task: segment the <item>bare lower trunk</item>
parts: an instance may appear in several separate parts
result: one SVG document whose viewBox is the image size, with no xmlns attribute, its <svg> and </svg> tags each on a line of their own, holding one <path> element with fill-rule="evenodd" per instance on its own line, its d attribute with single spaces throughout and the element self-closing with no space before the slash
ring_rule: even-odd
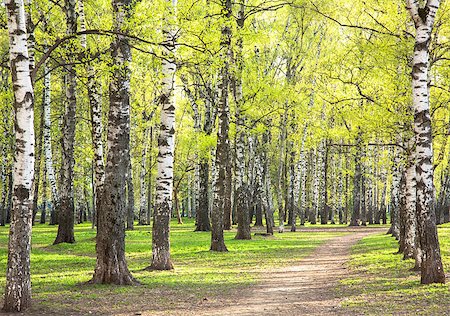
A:
<svg viewBox="0 0 450 316">
<path fill-rule="evenodd" d="M 200 183 L 199 181 L 198 203 L 198 207 L 196 216 L 197 220 L 196 227 L 195 231 L 210 231 L 211 228 L 209 212 L 209 162 L 203 162 L 199 164 L 199 177 Z"/>
<path fill-rule="evenodd" d="M 47 174 L 46 169 L 44 164 L 43 176 L 42 191 L 42 202 L 41 213 L 40 224 L 44 224 L 46 223 L 46 219 L 47 199 Z"/>
<path fill-rule="evenodd" d="M 361 182 L 362 178 L 361 165 L 361 135 L 359 132 L 357 140 L 357 151 L 355 155 L 355 173 L 354 178 L 353 201 L 353 210 L 351 218 L 350 226 L 359 226 L 360 215 L 361 201 Z"/>
<path fill-rule="evenodd" d="M 237 199 L 237 204 L 238 202 L 237 209 L 238 207 L 237 220 L 238 224 L 237 233 L 234 239 L 245 240 L 251 240 L 250 221 L 250 216 L 249 218 L 250 210 L 250 193 L 247 185 L 243 184 L 239 189 L 237 193 L 238 194 Z"/>
<path fill-rule="evenodd" d="M 141 161 L 141 166 L 139 180 L 140 186 L 139 190 L 140 194 L 139 207 L 140 205 L 139 214 L 139 224 L 142 225 L 148 225 L 147 219 L 147 215 L 146 213 L 148 209 L 146 206 L 146 201 L 147 195 L 145 179 L 146 171 L 147 147 L 147 132 L 148 131 L 144 130 L 144 137 L 142 154 Z"/>
<path fill-rule="evenodd" d="M 268 234 L 273 235 L 273 227 L 275 226 L 273 213 L 273 209 L 270 186 L 271 185 L 269 165 L 268 154 L 268 144 L 270 141 L 270 131 L 268 130 L 262 135 L 262 152 L 261 157 L 262 171 L 263 201 L 263 206 L 265 214 L 266 224 L 266 230 Z"/>
<path fill-rule="evenodd" d="M 127 217 L 126 215 L 127 221 L 126 220 L 127 225 L 127 230 L 133 230 L 134 228 L 134 219 L 135 215 L 134 211 L 135 205 L 134 194 L 133 173 L 132 174 L 131 156 L 128 156 L 127 173 L 126 171 L 127 177 L 126 176 L 127 196 L 127 202 L 126 206 L 127 212 Z"/>
<path fill-rule="evenodd" d="M 402 177 L 400 182 L 399 197 L 399 205 L 398 209 L 399 213 L 399 248 L 398 253 L 401 254 L 404 252 L 405 246 L 405 234 L 406 212 L 406 178 L 404 173 L 403 172 Z"/>
</svg>

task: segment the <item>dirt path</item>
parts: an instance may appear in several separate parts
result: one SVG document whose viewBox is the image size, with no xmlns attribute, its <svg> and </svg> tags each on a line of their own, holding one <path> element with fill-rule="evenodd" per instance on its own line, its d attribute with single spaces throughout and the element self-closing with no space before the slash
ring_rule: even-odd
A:
<svg viewBox="0 0 450 316">
<path fill-rule="evenodd" d="M 384 231 L 383 229 L 364 228 L 350 229 L 344 229 L 340 230 L 352 232 L 347 235 L 331 239 L 317 249 L 312 254 L 300 261 L 294 266 L 268 271 L 259 284 L 251 287 L 246 293 L 242 293 L 231 299 L 218 302 L 206 302 L 192 309 L 188 308 L 182 311 L 167 311 L 151 315 L 289 315 L 328 315 L 345 314 L 340 308 L 340 300 L 336 297 L 335 288 L 339 280 L 347 274 L 345 263 L 349 260 L 350 248 L 359 240 L 367 235 Z"/>
</svg>

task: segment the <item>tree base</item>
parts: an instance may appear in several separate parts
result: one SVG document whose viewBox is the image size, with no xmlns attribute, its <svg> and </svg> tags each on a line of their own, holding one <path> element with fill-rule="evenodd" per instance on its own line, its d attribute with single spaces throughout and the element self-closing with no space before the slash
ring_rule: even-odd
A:
<svg viewBox="0 0 450 316">
<path fill-rule="evenodd" d="M 56 245 L 62 243 L 68 243 L 72 244 L 75 243 L 75 238 L 72 236 L 66 236 L 64 237 L 57 237 L 54 242 L 53 245 Z"/>
<path fill-rule="evenodd" d="M 219 252 L 228 252 L 228 250 L 224 243 L 222 242 L 212 242 L 211 244 L 210 251 Z"/>
<path fill-rule="evenodd" d="M 251 235 L 249 231 L 247 235 L 247 233 L 238 233 L 235 237 L 234 239 L 237 240 L 251 240 Z"/>
<path fill-rule="evenodd" d="M 202 227 L 198 227 L 193 231 L 196 232 L 209 232 L 211 231 L 210 228 Z"/>
<path fill-rule="evenodd" d="M 153 265 L 153 264 L 143 269 L 145 271 L 166 271 L 173 270 L 174 268 L 172 263 L 170 262 L 169 264 L 163 265 Z"/>
<path fill-rule="evenodd" d="M 261 236 L 266 237 L 273 236 L 273 233 L 254 233 L 255 236 Z"/>
<path fill-rule="evenodd" d="M 25 299 L 24 297 L 20 298 L 20 304 L 16 304 L 18 303 L 17 301 L 11 302 L 6 297 L 5 302 L 2 311 L 8 313 L 15 313 L 22 312 L 31 307 L 31 297 Z"/>
<path fill-rule="evenodd" d="M 105 284 L 120 285 L 133 286 L 140 285 L 140 282 L 135 279 L 129 272 L 123 272 L 123 273 L 111 275 L 112 274 L 100 273 L 94 273 L 94 274 L 93 278 L 89 281 L 85 283 L 87 284 Z"/>
</svg>

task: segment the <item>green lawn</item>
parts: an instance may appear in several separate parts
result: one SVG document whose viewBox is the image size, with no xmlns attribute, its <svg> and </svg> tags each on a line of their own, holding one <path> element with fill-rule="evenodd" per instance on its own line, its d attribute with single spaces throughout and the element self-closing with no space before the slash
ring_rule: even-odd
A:
<svg viewBox="0 0 450 316">
<path fill-rule="evenodd" d="M 360 314 L 381 315 L 450 315 L 450 293 L 448 285 L 420 285 L 420 273 L 410 270 L 414 265 L 413 260 L 402 260 L 402 255 L 396 254 L 399 245 L 395 239 L 388 235 L 380 234 L 366 237 L 353 247 L 350 267 L 353 274 L 342 281 L 338 289 L 340 295 L 343 299 L 342 305 L 347 308 L 349 313 L 356 312 Z M 439 229 L 440 244 L 445 269 L 448 278 L 450 270 L 450 224 L 444 224 Z"/>
<path fill-rule="evenodd" d="M 82 224 L 75 227 L 76 243 L 52 246 L 56 233 L 56 226 L 36 225 L 33 229 L 32 267 L 33 305 L 32 312 L 36 313 L 54 311 L 63 314 L 107 313 L 133 311 L 143 308 L 154 309 L 180 308 L 191 305 L 206 299 L 212 301 L 219 299 L 228 293 L 239 291 L 258 281 L 263 270 L 275 266 L 290 265 L 306 255 L 329 238 L 344 234 L 340 232 L 304 232 L 277 234 L 272 237 L 253 236 L 252 241 L 237 241 L 233 239 L 236 232 L 225 232 L 225 238 L 229 253 L 213 253 L 209 252 L 210 232 L 193 232 L 194 224 L 192 220 L 185 220 L 185 225 L 178 225 L 173 221 L 171 234 L 172 256 L 175 268 L 173 271 L 155 272 L 142 271 L 149 265 L 151 258 L 151 234 L 149 226 L 136 226 L 136 230 L 126 232 L 126 246 L 129 268 L 142 285 L 134 287 L 104 286 L 83 285 L 91 278 L 95 263 L 95 232 L 90 228 L 90 224 Z M 8 227 L 0 227 L 0 271 L 6 271 Z M 2 272 L 0 279 L 0 294 L 3 298 L 5 278 Z"/>
</svg>

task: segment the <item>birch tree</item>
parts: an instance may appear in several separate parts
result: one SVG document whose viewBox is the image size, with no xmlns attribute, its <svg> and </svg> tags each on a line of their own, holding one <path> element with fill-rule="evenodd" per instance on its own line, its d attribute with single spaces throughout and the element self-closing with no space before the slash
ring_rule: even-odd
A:
<svg viewBox="0 0 450 316">
<path fill-rule="evenodd" d="M 14 88 L 15 136 L 16 141 L 14 167 L 13 200 L 9 237 L 5 295 L 3 309 L 7 312 L 20 312 L 31 306 L 30 254 L 31 250 L 32 208 L 32 184 L 34 176 L 34 97 L 30 71 L 27 43 L 27 33 L 25 19 L 25 13 L 23 0 L 5 0 L 7 15 L 7 24 L 9 36 L 9 56 L 12 81 Z"/>
<path fill-rule="evenodd" d="M 70 57 L 66 66 L 65 83 L 66 83 L 65 92 L 66 101 L 65 108 L 65 113 L 63 119 L 63 126 L 61 142 L 62 148 L 61 181 L 58 215 L 58 232 L 54 244 L 65 243 L 71 243 L 75 242 L 74 231 L 74 191 L 73 187 L 74 169 L 74 150 L 76 117 L 76 107 L 77 103 L 76 96 L 76 75 L 75 68 L 73 64 L 73 58 Z M 76 0 L 65 0 L 65 5 L 64 9 L 66 17 L 66 34 L 70 36 L 77 32 L 77 23 Z M 71 50 L 69 47 L 68 51 L 71 55 Z"/>
<path fill-rule="evenodd" d="M 423 259 L 421 267 L 421 284 L 438 283 L 445 283 L 445 277 L 441 257 L 434 210 L 433 159 L 432 134 L 429 93 L 428 85 L 430 60 L 429 59 L 429 48 L 436 15 L 440 4 L 440 0 L 427 0 L 423 8 L 417 0 L 407 0 L 406 5 L 415 27 L 415 42 L 412 66 L 412 93 L 414 113 L 414 129 L 416 145 L 416 160 L 417 202 L 416 207 L 420 247 L 423 252 Z"/>
<path fill-rule="evenodd" d="M 225 245 L 223 232 L 224 226 L 223 220 L 225 204 L 225 179 L 230 150 L 228 134 L 229 130 L 229 102 L 228 98 L 229 78 L 230 49 L 231 41 L 231 30 L 230 19 L 232 15 L 232 2 L 229 0 L 221 0 L 223 22 L 221 30 L 221 54 L 223 61 L 221 66 L 218 90 L 219 90 L 219 107 L 218 112 L 219 124 L 217 136 L 217 144 L 215 165 L 216 169 L 216 176 L 214 184 L 214 195 L 213 208 L 211 214 L 212 227 L 211 232 L 211 246 L 209 250 L 223 252 L 228 251 Z"/>
<path fill-rule="evenodd" d="M 103 134 L 102 113 L 102 108 L 101 87 L 100 82 L 97 78 L 96 72 L 90 60 L 90 51 L 87 45 L 87 37 L 84 33 L 81 37 L 81 45 L 86 55 L 88 62 L 86 66 L 87 76 L 87 88 L 92 124 L 92 140 L 94 151 L 94 212 L 94 223 L 96 215 L 97 205 L 102 198 L 101 195 L 105 176 L 104 172 L 104 154 L 102 134 Z M 80 26 L 80 32 L 86 31 L 86 21 L 84 5 L 85 0 L 78 0 L 78 6 Z"/>
<path fill-rule="evenodd" d="M 165 38 L 163 45 L 163 51 L 162 72 L 163 76 L 161 94 L 159 98 L 161 112 L 160 117 L 161 122 L 160 133 L 158 141 L 158 148 L 159 152 L 157 160 L 156 197 L 152 235 L 152 261 L 149 269 L 154 270 L 170 270 L 174 268 L 170 257 L 170 242 L 169 238 L 170 228 L 170 220 L 172 208 L 173 183 L 175 132 L 175 109 L 176 103 L 174 95 L 175 84 L 176 62 L 175 58 L 177 34 L 174 23 L 175 13 L 177 5 L 177 0 L 168 0 L 166 16 L 163 30 L 163 34 Z"/>
<path fill-rule="evenodd" d="M 111 55 L 114 65 L 112 69 L 112 77 L 109 88 L 110 104 L 108 119 L 108 151 L 105 172 L 105 181 L 103 187 L 104 198 L 100 201 L 98 211 L 98 222 L 96 252 L 97 256 L 96 266 L 91 283 L 127 285 L 137 284 L 135 280 L 128 269 L 125 256 L 125 217 L 126 211 L 125 196 L 125 185 L 128 168 L 130 133 L 130 70 L 129 65 L 131 58 L 129 39 L 123 33 L 127 32 L 125 24 L 130 14 L 131 0 L 113 0 L 114 23 L 113 28 L 116 33 L 111 44 Z"/>
</svg>

